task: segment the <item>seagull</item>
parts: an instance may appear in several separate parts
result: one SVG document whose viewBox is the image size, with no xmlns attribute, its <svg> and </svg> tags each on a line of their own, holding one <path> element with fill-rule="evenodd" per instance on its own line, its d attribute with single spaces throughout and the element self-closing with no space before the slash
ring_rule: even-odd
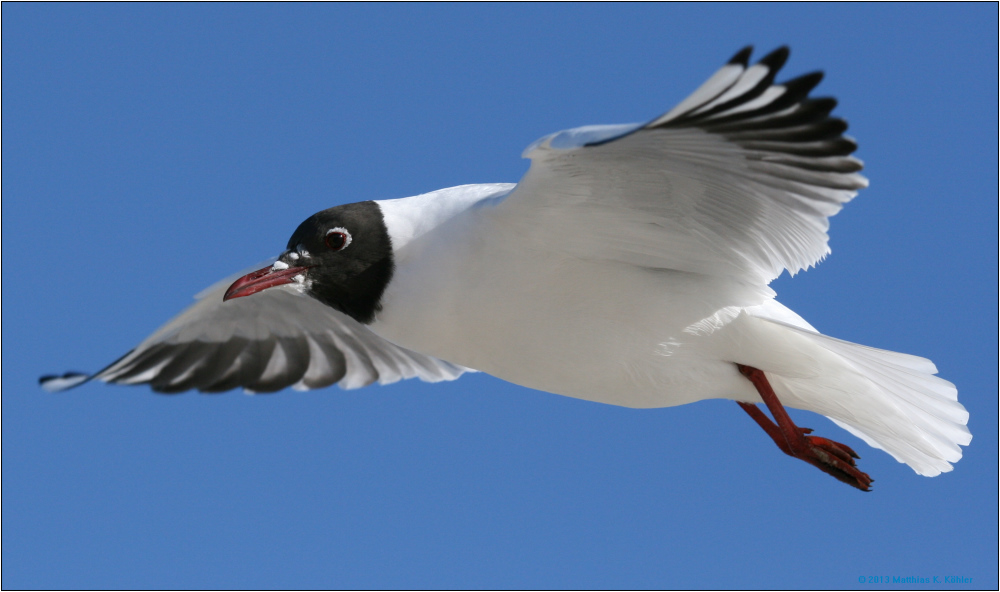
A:
<svg viewBox="0 0 1000 592">
<path fill-rule="evenodd" d="M 794 275 L 829 255 L 827 221 L 868 184 L 844 120 L 831 116 L 836 100 L 808 96 L 822 78 L 821 71 L 774 83 L 790 52 L 783 46 L 750 65 L 751 47 L 744 48 L 675 108 L 646 123 L 587 126 L 547 135 L 524 150 L 531 167 L 519 183 L 469 184 L 406 198 L 360 202 L 328 208 L 309 217 L 293 232 L 284 252 L 257 271 L 222 281 L 199 294 L 195 303 L 119 359 L 93 375 L 74 372 L 40 378 L 41 387 L 55 393 L 94 379 L 117 384 L 147 384 L 162 394 L 196 389 L 209 394 L 239 388 L 250 393 L 386 384 L 415 377 L 430 382 L 453 380 L 466 372 L 481 371 L 525 387 L 591 401 L 634 408 L 660 408 L 717 398 L 734 400 L 782 450 L 863 491 L 871 491 L 872 478 L 857 467 L 855 450 L 795 425 L 785 407 L 813 411 L 927 477 L 950 471 L 971 440 L 966 409 L 957 401 L 957 390 L 928 359 L 864 346 L 826 336 L 777 300 L 769 284 L 785 270 Z"/>
</svg>

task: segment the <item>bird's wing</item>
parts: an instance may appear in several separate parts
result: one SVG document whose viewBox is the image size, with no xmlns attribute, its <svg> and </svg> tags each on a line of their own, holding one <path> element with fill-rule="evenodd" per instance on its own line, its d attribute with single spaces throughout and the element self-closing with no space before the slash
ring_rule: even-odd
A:
<svg viewBox="0 0 1000 592">
<path fill-rule="evenodd" d="M 786 47 L 775 51 L 748 67 L 749 47 L 740 52 L 676 108 L 646 124 L 586 127 L 557 133 L 537 141 L 524 152 L 533 162 L 514 192 L 495 209 L 520 245 L 534 240 L 578 257 L 615 260 L 645 267 L 727 276 L 758 285 L 769 283 L 786 268 L 791 274 L 815 264 L 828 253 L 828 220 L 868 182 L 858 172 L 863 164 L 850 156 L 857 144 L 843 134 L 847 122 L 829 115 L 837 103 L 832 99 L 807 96 L 823 77 L 817 71 L 777 85 L 773 79 L 789 55 Z"/>
<path fill-rule="evenodd" d="M 277 391 L 290 386 L 298 390 L 318 389 L 336 383 L 347 389 L 362 387 L 377 381 L 384 384 L 415 377 L 430 382 L 453 380 L 469 369 L 405 349 L 383 339 L 352 319 L 289 287 L 278 287 L 263 291 L 250 298 L 239 298 L 223 302 L 223 295 L 234 278 L 222 281 L 199 294 L 196 302 L 117 361 L 92 376 L 74 373 L 43 377 L 39 382 L 48 391 L 66 390 L 92 379 L 121 384 L 148 384 L 157 392 L 174 393 L 195 389 L 205 392 L 220 392 L 237 388 L 256 393 Z"/>
</svg>

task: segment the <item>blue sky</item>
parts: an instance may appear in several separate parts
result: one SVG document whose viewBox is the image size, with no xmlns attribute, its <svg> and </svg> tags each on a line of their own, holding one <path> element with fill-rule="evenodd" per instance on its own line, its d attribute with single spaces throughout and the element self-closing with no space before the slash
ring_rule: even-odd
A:
<svg viewBox="0 0 1000 592">
<path fill-rule="evenodd" d="M 3 588 L 652 587 L 900 588 L 891 577 L 967 577 L 973 583 L 915 585 L 928 588 L 997 587 L 997 9 L 995 4 L 843 5 L 94 5 L 4 3 L 2 8 Z M 971 412 L 972 444 L 953 473 L 926 479 L 815 415 L 795 414 L 798 422 L 858 448 L 876 491 L 865 495 L 780 452 L 733 402 L 713 401 L 662 410 L 628 410 L 531 391 L 479 374 L 438 386 L 412 382 L 355 391 L 286 392 L 273 396 L 158 396 L 145 389 L 90 384 L 70 393 L 49 396 L 35 385 L 38 375 L 71 369 L 96 370 L 118 357 L 187 304 L 198 290 L 279 251 L 302 218 L 338 203 L 405 196 L 462 183 L 516 181 L 527 167 L 519 152 L 538 136 L 576 125 L 641 121 L 668 110 L 747 42 L 762 53 L 787 42 L 793 50 L 783 78 L 819 69 L 828 73 L 817 94 L 837 96 L 872 184 L 831 223 L 832 256 L 813 271 L 774 282 L 781 300 L 831 336 L 932 358 Z"/>
</svg>

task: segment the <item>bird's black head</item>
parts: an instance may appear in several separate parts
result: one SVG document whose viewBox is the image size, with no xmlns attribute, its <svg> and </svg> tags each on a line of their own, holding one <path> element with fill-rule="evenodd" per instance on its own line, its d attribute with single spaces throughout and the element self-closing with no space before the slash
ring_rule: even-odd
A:
<svg viewBox="0 0 1000 592">
<path fill-rule="evenodd" d="M 226 293 L 225 300 L 250 295 L 271 287 L 287 284 L 298 284 L 306 294 L 366 324 L 371 323 L 381 307 L 381 298 L 392 276 L 394 267 L 391 243 L 379 206 L 373 200 L 334 207 L 314 214 L 301 223 L 288 241 L 287 249 L 272 266 L 256 271 L 237 280 Z"/>
</svg>

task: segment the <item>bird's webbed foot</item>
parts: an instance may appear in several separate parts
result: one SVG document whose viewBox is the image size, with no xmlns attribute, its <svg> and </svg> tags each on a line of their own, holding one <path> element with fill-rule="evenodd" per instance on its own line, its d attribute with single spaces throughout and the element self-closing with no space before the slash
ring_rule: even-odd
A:
<svg viewBox="0 0 1000 592">
<path fill-rule="evenodd" d="M 763 372 L 756 368 L 737 364 L 740 372 L 752 382 L 777 423 L 771 421 L 754 403 L 737 402 L 764 430 L 784 453 L 809 463 L 839 480 L 863 491 L 871 491 L 870 487 L 873 480 L 869 475 L 857 469 L 855 461 L 859 457 L 855 451 L 848 446 L 825 438 L 810 435 L 813 430 L 806 428 L 801 428 L 794 424 L 775 394 Z"/>
</svg>

